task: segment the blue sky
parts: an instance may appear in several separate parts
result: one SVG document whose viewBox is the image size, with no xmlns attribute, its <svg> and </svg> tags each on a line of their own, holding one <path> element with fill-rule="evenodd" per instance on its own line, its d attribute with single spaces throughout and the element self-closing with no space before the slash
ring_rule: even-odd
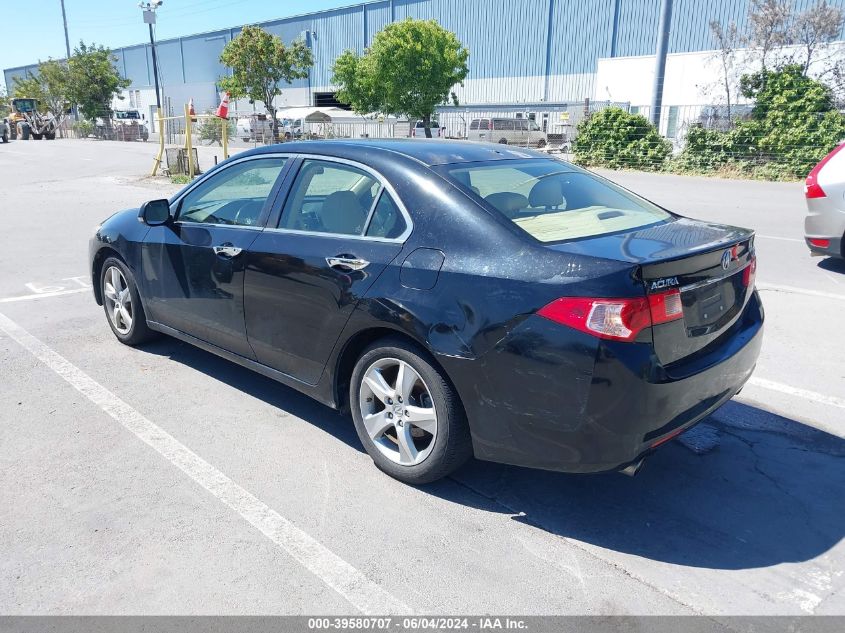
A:
<svg viewBox="0 0 845 633">
<path fill-rule="evenodd" d="M 354 0 L 165 0 L 158 12 L 157 37 L 162 39 L 199 32 L 355 4 Z M 113 48 L 148 41 L 148 35 L 137 0 L 65 0 L 71 49 L 82 39 L 87 43 L 93 42 Z M 65 49 L 60 0 L 36 0 L 38 20 L 20 14 L 13 18 L 4 20 L 0 37 L 0 70 L 47 59 L 65 57 Z M 10 14 L 7 4 L 26 5 L 9 0 L 0 0 L 0 11 L 8 18 Z"/>
</svg>

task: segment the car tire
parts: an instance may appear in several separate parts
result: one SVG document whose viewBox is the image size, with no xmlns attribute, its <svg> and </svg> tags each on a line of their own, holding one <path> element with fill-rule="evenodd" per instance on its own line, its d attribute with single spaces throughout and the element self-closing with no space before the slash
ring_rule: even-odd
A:
<svg viewBox="0 0 845 633">
<path fill-rule="evenodd" d="M 114 334 L 120 342 L 130 346 L 135 346 L 149 341 L 158 337 L 158 333 L 150 329 L 147 324 L 145 312 L 132 273 L 123 261 L 115 257 L 109 257 L 103 264 L 100 276 L 100 289 L 107 321 Z M 115 309 L 115 295 L 108 287 L 117 289 L 117 294 L 121 295 L 119 300 L 124 309 Z M 125 321 L 128 313 L 129 322 Z"/>
<path fill-rule="evenodd" d="M 356 431 L 365 449 L 379 469 L 398 480 L 411 485 L 425 484 L 445 477 L 465 463 L 472 455 L 471 437 L 463 408 L 455 389 L 423 349 L 398 338 L 388 338 L 376 342 L 363 351 L 352 372 L 349 400 Z M 405 384 L 396 390 L 400 366 L 403 373 Z M 365 423 L 365 415 L 378 416 Z"/>
<path fill-rule="evenodd" d="M 498 143 L 501 144 L 507 145 L 508 143 L 507 139 L 503 138 L 499 140 Z"/>
<path fill-rule="evenodd" d="M 8 132 L 4 132 L 4 133 L 2 136 L 2 142 L 5 144 L 9 142 L 9 137 Z"/>
<path fill-rule="evenodd" d="M 538 149 L 542 149 L 546 147 L 546 142 L 544 139 L 540 139 L 537 144 Z"/>
</svg>

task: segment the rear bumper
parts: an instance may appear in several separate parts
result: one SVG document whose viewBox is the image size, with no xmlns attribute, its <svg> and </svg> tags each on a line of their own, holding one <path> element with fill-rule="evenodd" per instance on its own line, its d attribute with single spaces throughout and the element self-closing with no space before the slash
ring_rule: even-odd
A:
<svg viewBox="0 0 845 633">
<path fill-rule="evenodd" d="M 832 237 L 813 235 L 811 236 L 805 236 L 805 241 L 810 251 L 812 256 L 827 256 L 840 258 L 845 257 L 845 251 L 843 251 L 843 241 L 841 237 Z M 822 245 L 818 240 L 826 240 L 827 246 Z"/>
<path fill-rule="evenodd" d="M 845 237 L 845 209 L 840 209 L 830 197 L 807 200 L 808 214 L 805 219 L 805 240 L 812 255 L 819 256 L 845 257 L 843 250 L 843 237 Z M 829 240 L 829 246 L 822 246 L 810 243 L 811 239 Z"/>
<path fill-rule="evenodd" d="M 734 327 L 718 341 L 718 346 L 691 359 L 665 367 L 656 360 L 650 345 L 602 341 L 534 316 L 527 318 L 480 361 L 485 365 L 474 372 L 474 385 L 462 380 L 455 381 L 466 408 L 472 432 L 476 458 L 548 470 L 583 473 L 618 470 L 637 461 L 665 441 L 711 414 L 740 390 L 754 371 L 762 341 L 763 311 L 756 291 Z"/>
</svg>

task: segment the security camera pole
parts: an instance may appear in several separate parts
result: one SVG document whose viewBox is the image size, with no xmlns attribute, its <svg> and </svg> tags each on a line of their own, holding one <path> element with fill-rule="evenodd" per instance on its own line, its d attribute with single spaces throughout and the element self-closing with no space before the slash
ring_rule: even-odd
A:
<svg viewBox="0 0 845 633">
<path fill-rule="evenodd" d="M 161 106 L 158 69 L 153 26 L 156 22 L 156 10 L 163 4 L 163 0 L 140 1 L 138 6 L 143 10 L 143 17 L 144 21 L 149 27 L 149 31 L 151 47 L 157 110 L 161 112 Z"/>
</svg>

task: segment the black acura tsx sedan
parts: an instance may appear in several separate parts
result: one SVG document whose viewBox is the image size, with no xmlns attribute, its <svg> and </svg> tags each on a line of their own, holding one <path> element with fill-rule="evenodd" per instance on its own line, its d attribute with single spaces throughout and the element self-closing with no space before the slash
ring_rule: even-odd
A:
<svg viewBox="0 0 845 633">
<path fill-rule="evenodd" d="M 663 209 L 587 171 L 541 153 L 499 145 L 430 140 L 298 141 L 247 151 L 219 164 L 172 197 L 116 213 L 99 227 L 89 246 L 95 294 L 117 339 L 131 346 L 163 333 L 186 341 L 279 381 L 337 409 L 350 411 L 363 446 L 379 468 L 404 482 L 423 483 L 443 477 L 473 456 L 480 459 L 568 472 L 636 471 L 646 455 L 717 409 L 741 389 L 755 367 L 762 339 L 763 309 L 754 285 L 756 258 L 751 230 L 687 219 Z"/>
</svg>

